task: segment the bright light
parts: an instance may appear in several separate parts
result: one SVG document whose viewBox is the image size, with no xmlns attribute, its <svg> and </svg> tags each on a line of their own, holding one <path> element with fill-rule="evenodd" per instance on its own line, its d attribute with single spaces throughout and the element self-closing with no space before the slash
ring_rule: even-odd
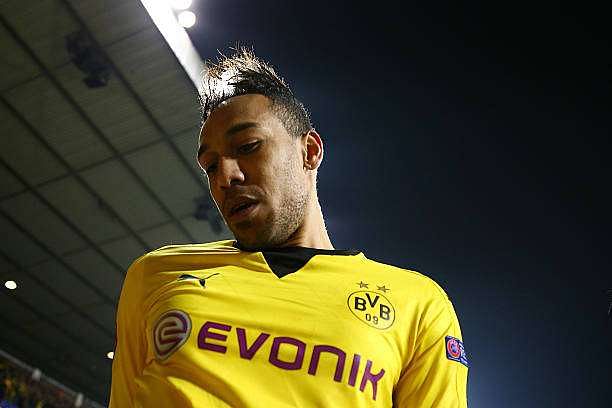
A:
<svg viewBox="0 0 612 408">
<path fill-rule="evenodd" d="M 115 352 L 111 351 L 107 353 L 107 358 L 112 359 L 114 358 L 114 353 Z"/>
<path fill-rule="evenodd" d="M 192 0 L 170 0 L 170 4 L 172 8 L 179 10 L 183 10 L 188 8 L 192 5 Z"/>
<path fill-rule="evenodd" d="M 200 56 L 190 39 L 184 27 L 180 26 L 174 11 L 170 6 L 170 2 L 158 0 L 140 0 L 160 32 L 166 41 L 200 94 L 203 92 L 202 72 L 204 71 L 204 65 Z"/>
<path fill-rule="evenodd" d="M 17 288 L 17 285 L 15 281 L 10 280 L 5 282 L 5 287 L 8 289 L 13 290 Z"/>
<path fill-rule="evenodd" d="M 39 368 L 35 368 L 32 372 L 31 378 L 35 381 L 40 381 L 42 376 L 42 372 Z"/>
<path fill-rule="evenodd" d="M 196 17 L 194 13 L 190 11 L 182 11 L 182 12 L 178 14 L 178 20 L 181 25 L 186 28 L 192 27 L 195 23 L 196 21 Z"/>
</svg>

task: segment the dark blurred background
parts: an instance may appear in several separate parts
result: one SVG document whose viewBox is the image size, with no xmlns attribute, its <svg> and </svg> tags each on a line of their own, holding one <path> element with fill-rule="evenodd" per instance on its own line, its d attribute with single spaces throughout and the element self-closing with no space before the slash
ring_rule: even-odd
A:
<svg viewBox="0 0 612 408">
<path fill-rule="evenodd" d="M 196 1 L 193 7 L 199 22 L 187 31 L 203 59 L 210 59 L 237 43 L 253 46 L 256 53 L 273 64 L 303 101 L 325 143 L 325 160 L 319 174 L 319 192 L 330 235 L 336 248 L 360 248 L 368 257 L 428 274 L 444 287 L 455 304 L 471 364 L 468 391 L 470 407 L 612 407 L 612 331 L 606 321 L 606 289 L 612 288 L 610 264 L 610 67 L 611 61 L 609 23 L 602 8 L 580 4 L 473 2 L 469 5 L 439 2 L 416 5 L 363 2 L 292 2 L 235 0 L 222 2 Z"/>
<path fill-rule="evenodd" d="M 202 59 L 210 59 L 238 44 L 249 46 L 277 68 L 308 108 L 325 144 L 325 158 L 319 174 L 319 196 L 335 248 L 357 248 L 370 258 L 427 274 L 447 290 L 458 314 L 471 367 L 468 387 L 469 407 L 612 407 L 612 328 L 605 291 L 612 289 L 610 265 L 610 152 L 611 62 L 609 16 L 600 5 L 578 4 L 473 2 L 468 5 L 440 2 L 415 5 L 364 2 L 192 0 L 197 23 L 187 30 Z M 155 0 L 1 0 L 0 11 L 0 284 L 0 404 L 27 405 L 100 407 L 108 401 L 115 334 L 115 309 L 126 270 L 134 259 L 162 245 L 231 239 L 211 202 L 205 178 L 194 160 L 199 122 L 196 85 L 201 68 L 196 54 L 173 18 L 168 2 Z"/>
</svg>

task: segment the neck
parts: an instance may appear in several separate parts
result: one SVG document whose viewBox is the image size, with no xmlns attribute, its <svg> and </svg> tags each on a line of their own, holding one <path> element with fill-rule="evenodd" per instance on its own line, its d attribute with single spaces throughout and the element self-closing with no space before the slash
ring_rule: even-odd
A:
<svg viewBox="0 0 612 408">
<path fill-rule="evenodd" d="M 334 249 L 326 229 L 321 208 L 318 199 L 316 192 L 309 201 L 303 223 L 287 241 L 280 246 L 287 247 L 297 246 L 321 249 Z"/>
</svg>

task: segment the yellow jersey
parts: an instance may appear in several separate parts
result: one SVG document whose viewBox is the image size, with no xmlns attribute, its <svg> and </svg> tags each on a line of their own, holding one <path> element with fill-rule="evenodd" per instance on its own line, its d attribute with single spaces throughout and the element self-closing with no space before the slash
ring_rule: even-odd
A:
<svg viewBox="0 0 612 408">
<path fill-rule="evenodd" d="M 117 310 L 117 336 L 112 371 L 110 408 L 137 407 L 324 407 L 467 407 L 466 395 L 468 364 L 455 311 L 444 290 L 431 279 L 419 273 L 371 260 L 360 251 L 316 249 L 297 247 L 258 252 L 243 251 L 233 239 L 203 244 L 167 246 L 144 255 L 135 261 L 126 274 Z"/>
</svg>

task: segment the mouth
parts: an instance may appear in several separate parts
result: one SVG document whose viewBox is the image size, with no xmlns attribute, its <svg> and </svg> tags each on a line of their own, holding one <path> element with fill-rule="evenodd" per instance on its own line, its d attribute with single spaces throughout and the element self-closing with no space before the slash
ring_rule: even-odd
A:
<svg viewBox="0 0 612 408">
<path fill-rule="evenodd" d="M 249 217 L 253 212 L 256 208 L 258 204 L 256 201 L 249 200 L 234 205 L 229 212 L 229 219 L 233 221 L 238 221 Z"/>
</svg>

